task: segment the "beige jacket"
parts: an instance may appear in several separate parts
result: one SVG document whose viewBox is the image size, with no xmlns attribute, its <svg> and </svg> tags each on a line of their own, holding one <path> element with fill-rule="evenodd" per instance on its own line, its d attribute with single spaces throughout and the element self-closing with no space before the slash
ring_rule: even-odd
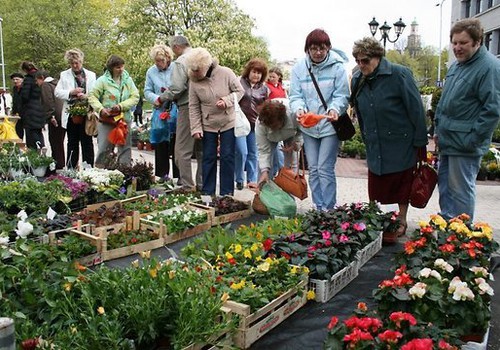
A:
<svg viewBox="0 0 500 350">
<path fill-rule="evenodd" d="M 238 101 L 242 96 L 244 91 L 238 79 L 232 70 L 226 67 L 220 66 L 215 61 L 209 76 L 199 81 L 190 78 L 189 91 L 189 107 L 191 131 L 191 135 L 205 131 L 212 132 L 222 132 L 234 128 L 235 117 L 234 100 L 232 93 L 236 93 Z M 221 109 L 217 108 L 216 103 L 219 99 L 223 99 L 226 105 L 226 109 Z"/>
</svg>

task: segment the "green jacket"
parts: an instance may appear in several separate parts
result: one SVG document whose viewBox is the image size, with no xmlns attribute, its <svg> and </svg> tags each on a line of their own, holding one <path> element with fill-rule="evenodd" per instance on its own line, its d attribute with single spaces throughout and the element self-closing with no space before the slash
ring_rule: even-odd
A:
<svg viewBox="0 0 500 350">
<path fill-rule="evenodd" d="M 450 68 L 446 76 L 444 88 L 436 112 L 436 133 L 438 137 L 438 144 L 440 153 L 445 155 L 462 156 L 482 156 L 488 151 L 494 130 L 500 118 L 500 60 L 487 51 L 485 47 L 481 46 L 471 59 L 463 63 L 455 62 Z"/>
<path fill-rule="evenodd" d="M 364 83 L 360 83 L 355 106 L 364 142 L 366 146 L 368 167 L 370 171 L 378 175 L 387 174 L 398 172 L 411 168 L 416 164 L 417 149 L 427 144 L 427 136 L 426 123 L 423 104 L 411 71 L 407 68 L 390 62 L 383 58 L 373 74 L 366 78 Z M 361 72 L 356 72 L 351 83 L 354 88 L 361 78 Z"/>
<path fill-rule="evenodd" d="M 125 121 L 130 122 L 132 119 L 132 115 L 131 108 L 137 104 L 139 100 L 139 92 L 128 72 L 124 71 L 122 75 L 121 84 L 119 85 L 114 81 L 109 71 L 106 71 L 104 75 L 98 78 L 88 98 L 90 104 L 95 111 L 99 113 L 102 109 L 111 107 L 117 104 L 119 104 L 123 113 L 124 113 Z"/>
</svg>

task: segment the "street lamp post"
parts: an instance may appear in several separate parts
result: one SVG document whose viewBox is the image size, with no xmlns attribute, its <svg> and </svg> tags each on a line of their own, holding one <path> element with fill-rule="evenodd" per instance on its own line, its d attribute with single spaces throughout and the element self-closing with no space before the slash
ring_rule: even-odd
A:
<svg viewBox="0 0 500 350">
<path fill-rule="evenodd" d="M 435 5 L 440 7 L 440 18 L 439 37 L 439 43 L 438 62 L 438 72 L 436 85 L 439 87 L 441 86 L 441 64 L 442 60 L 441 56 L 442 46 L 442 6 L 445 0 L 441 0 L 441 2 Z"/>
<path fill-rule="evenodd" d="M 3 41 L 3 34 L 2 30 L 3 20 L 0 16 L 0 55 L 2 63 L 1 62 L 2 68 L 2 87 L 6 88 L 5 75 L 5 62 L 4 58 Z"/>
<path fill-rule="evenodd" d="M 389 37 L 389 33 L 391 29 L 391 25 L 390 27 L 385 20 L 384 23 L 380 28 L 381 37 L 380 41 L 384 42 L 383 43 L 384 49 L 384 55 L 386 50 L 386 42 L 395 43 L 403 32 L 406 26 L 401 17 L 398 21 L 393 24 L 396 36 L 396 38 L 392 40 Z M 368 23 L 372 36 L 375 37 L 379 25 L 374 16 L 372 20 Z"/>
</svg>

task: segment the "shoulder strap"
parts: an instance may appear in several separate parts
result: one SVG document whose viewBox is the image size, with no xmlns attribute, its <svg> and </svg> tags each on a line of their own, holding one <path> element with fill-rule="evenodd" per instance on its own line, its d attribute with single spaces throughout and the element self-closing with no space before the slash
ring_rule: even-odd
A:
<svg viewBox="0 0 500 350">
<path fill-rule="evenodd" d="M 306 64 L 308 71 L 310 75 L 315 88 L 318 94 L 323 106 L 325 110 L 326 113 L 327 111 L 327 105 L 322 94 L 320 90 L 317 82 L 312 72 L 311 67 Z"/>
</svg>

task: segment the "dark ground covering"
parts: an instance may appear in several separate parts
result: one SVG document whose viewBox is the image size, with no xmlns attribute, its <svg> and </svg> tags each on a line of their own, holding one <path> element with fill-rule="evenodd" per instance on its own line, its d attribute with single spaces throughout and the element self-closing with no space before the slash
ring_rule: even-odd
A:
<svg viewBox="0 0 500 350">
<path fill-rule="evenodd" d="M 332 316 L 336 316 L 343 320 L 351 315 L 358 302 L 365 302 L 369 308 L 374 306 L 374 302 L 371 296 L 372 292 L 382 280 L 392 278 L 393 274 L 390 270 L 392 257 L 403 249 L 401 243 L 391 246 L 385 246 L 370 260 L 360 269 L 359 274 L 351 283 L 326 303 L 309 302 L 251 346 L 250 350 L 311 350 L 322 349 L 327 333 L 327 326 Z M 492 297 L 492 317 L 487 350 L 500 350 L 500 267 L 500 258 L 493 258 L 491 270 L 496 280 L 489 282 L 496 294 Z M 231 226 L 235 228 L 243 224 L 247 225 L 267 219 L 268 217 L 256 214 L 247 218 L 233 222 Z M 135 255 L 107 262 L 107 266 L 121 267 L 129 265 L 131 261 L 137 259 L 139 255 Z M 170 244 L 169 248 L 179 255 L 182 248 L 190 239 Z M 152 256 L 171 257 L 170 251 L 164 247 L 152 251 Z"/>
</svg>

